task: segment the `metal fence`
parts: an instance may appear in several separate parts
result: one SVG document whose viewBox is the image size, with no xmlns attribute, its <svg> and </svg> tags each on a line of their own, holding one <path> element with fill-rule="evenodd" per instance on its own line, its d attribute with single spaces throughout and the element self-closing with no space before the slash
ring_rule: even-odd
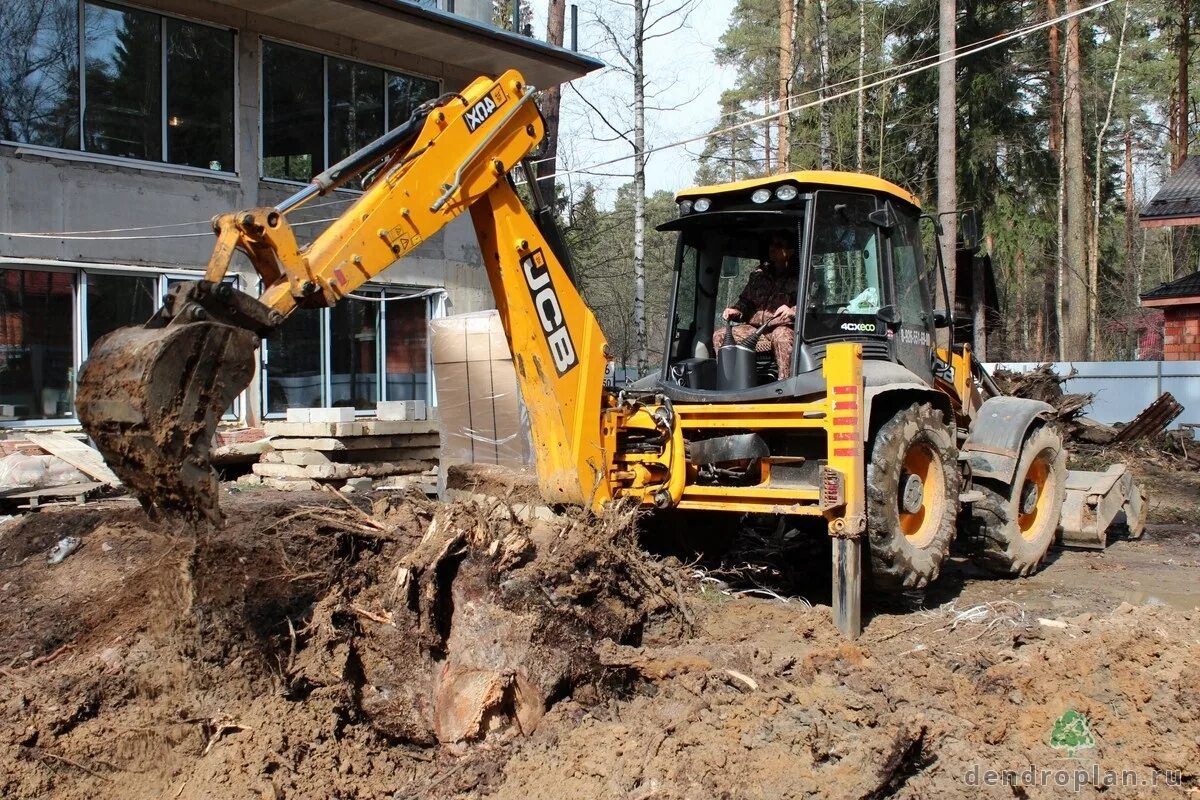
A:
<svg viewBox="0 0 1200 800">
<path fill-rule="evenodd" d="M 1171 424 L 1170 428 L 1178 428 L 1184 424 L 1200 425 L 1200 361 L 1181 361 L 1056 362 L 1051 365 L 1058 375 L 1070 375 L 1073 369 L 1075 374 L 1062 385 L 1066 393 L 1092 393 L 1095 399 L 1085 415 L 1105 424 L 1127 423 L 1164 392 L 1170 392 L 1184 408 L 1183 414 Z M 1012 362 L 1008 363 L 989 363 L 984 365 L 989 372 L 1002 367 L 1019 373 L 1038 367 L 1038 362 Z"/>
</svg>

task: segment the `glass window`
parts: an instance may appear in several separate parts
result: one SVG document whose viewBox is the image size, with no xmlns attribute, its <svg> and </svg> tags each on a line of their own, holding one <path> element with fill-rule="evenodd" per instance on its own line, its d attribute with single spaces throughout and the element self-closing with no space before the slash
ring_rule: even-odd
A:
<svg viewBox="0 0 1200 800">
<path fill-rule="evenodd" d="M 330 309 L 329 363 L 330 367 L 330 406 L 351 406 L 357 409 L 372 409 L 376 407 L 378 396 L 378 371 L 377 367 L 378 339 L 378 303 L 346 298 Z"/>
<path fill-rule="evenodd" d="M 869 221 L 868 216 L 877 207 L 873 196 L 838 192 L 818 192 L 813 222 L 812 251 L 806 301 L 805 337 L 810 339 L 825 336 L 843 335 L 847 324 L 867 324 L 852 317 L 869 317 L 872 321 L 884 301 L 879 256 L 879 228 Z M 883 333 L 883 326 L 873 326 L 871 332 Z"/>
<path fill-rule="evenodd" d="M 920 224 L 917 218 L 901 214 L 892 234 L 893 258 L 895 266 L 895 286 L 897 305 L 903 323 L 912 326 L 925 327 L 927 323 L 926 314 L 928 304 L 924 270 Z"/>
<path fill-rule="evenodd" d="M 383 70 L 377 68 L 337 59 L 328 59 L 328 95 L 329 163 L 334 164 L 382 135 L 384 128 Z"/>
<path fill-rule="evenodd" d="M 263 177 L 306 181 L 324 168 L 323 59 L 322 55 L 264 41 L 263 52 Z"/>
<path fill-rule="evenodd" d="M 234 170 L 234 32 L 167 18 L 166 23 L 167 127 L 167 160 L 171 163 L 227 171 Z"/>
<path fill-rule="evenodd" d="M 229 171 L 234 169 L 234 34 L 231 30 L 193 23 L 106 2 L 67 0 L 0 0 L 0 135 L 1 139 L 118 156 Z M 83 128 L 80 136 L 81 100 L 83 105 Z"/>
<path fill-rule="evenodd" d="M 386 338 L 385 347 L 386 378 L 385 397 L 390 400 L 426 400 L 428 395 L 427 326 L 426 298 L 414 298 L 405 300 L 392 300 L 384 304 Z"/>
<path fill-rule="evenodd" d="M 73 416 L 72 392 L 74 360 L 73 339 L 75 313 L 74 294 L 75 275 L 71 273 L 0 268 L 0 421 Z"/>
<path fill-rule="evenodd" d="M 0 13 L 0 39 L 5 43 L 0 52 L 0 137 L 5 140 L 70 149 L 79 149 L 79 68 L 78 3 L 74 0 L 6 0 Z"/>
<path fill-rule="evenodd" d="M 121 327 L 144 324 L 154 313 L 159 303 L 159 278 L 149 276 L 130 276 L 100 273 L 86 273 L 86 343 L 89 350 L 101 336 Z"/>
<path fill-rule="evenodd" d="M 321 361 L 322 347 L 321 324 L 323 311 L 318 309 L 298 309 L 291 314 L 282 326 L 273 331 L 265 343 L 267 362 L 264 379 L 266 398 L 266 413 L 284 413 L 289 406 L 302 408 L 323 406 Z"/>
<path fill-rule="evenodd" d="M 388 128 L 395 128 L 408 120 L 418 105 L 438 96 L 439 88 L 438 82 L 430 79 L 394 73 L 389 73 L 387 77 Z"/>
<path fill-rule="evenodd" d="M 435 80 L 389 72 L 380 68 L 342 59 L 333 58 L 264 40 L 263 46 L 262 177 L 304 181 L 378 138 L 389 127 L 395 127 L 407 120 L 417 105 L 438 95 L 439 83 Z"/>
<path fill-rule="evenodd" d="M 148 160 L 160 160 L 162 156 L 161 22 L 158 16 L 145 12 L 86 3 L 84 12 L 85 28 L 84 42 L 86 99 L 84 121 L 85 149 L 91 152 Z"/>
</svg>

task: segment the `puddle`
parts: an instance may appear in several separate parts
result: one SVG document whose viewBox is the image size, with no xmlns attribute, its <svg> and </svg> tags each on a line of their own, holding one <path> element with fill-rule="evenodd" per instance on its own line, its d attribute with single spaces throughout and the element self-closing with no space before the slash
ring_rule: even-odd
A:
<svg viewBox="0 0 1200 800">
<path fill-rule="evenodd" d="M 1121 593 L 1120 598 L 1124 601 L 1136 605 L 1159 606 L 1169 606 L 1179 610 L 1190 611 L 1200 606 L 1200 592 L 1175 593 L 1171 592 L 1134 590 Z"/>
</svg>

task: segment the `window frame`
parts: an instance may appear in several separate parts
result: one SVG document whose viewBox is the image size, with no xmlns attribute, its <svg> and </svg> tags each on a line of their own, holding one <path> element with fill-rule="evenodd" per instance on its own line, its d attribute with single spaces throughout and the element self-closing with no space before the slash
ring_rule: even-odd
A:
<svg viewBox="0 0 1200 800">
<path fill-rule="evenodd" d="M 368 283 L 353 293 L 362 296 L 376 295 L 406 297 L 423 302 L 427 327 L 430 320 L 445 316 L 445 303 L 438 303 L 439 295 L 444 296 L 444 289 L 400 284 Z M 333 374 L 331 362 L 332 344 L 332 307 L 319 308 L 319 367 L 321 371 L 321 407 L 328 407 L 333 395 Z M 377 333 L 375 347 L 376 369 L 375 403 L 391 399 L 387 397 L 387 341 L 386 302 L 358 300 L 372 303 L 375 307 Z M 269 374 L 269 343 L 264 339 L 260 352 L 260 379 L 259 396 L 262 421 L 279 420 L 286 417 L 286 411 L 270 411 Z M 432 348 L 427 335 L 425 350 L 426 384 L 424 402 L 429 406 L 435 405 L 436 389 L 433 377 Z M 355 409 L 355 417 L 374 417 L 379 409 Z"/>
<path fill-rule="evenodd" d="M 0 139 L 0 144 L 16 147 L 18 154 L 25 152 L 85 162 L 113 164 L 119 166 L 134 165 L 138 168 L 178 174 L 219 177 L 227 179 L 238 177 L 241 171 L 239 143 L 241 132 L 240 117 L 238 110 L 241 106 L 239 29 L 177 13 L 121 1 L 99 0 L 93 4 L 119 10 L 123 8 L 156 15 L 159 19 L 160 43 L 160 137 L 164 160 L 157 161 L 112 155 L 87 150 L 84 121 L 87 101 L 85 50 L 85 4 L 90 0 L 75 0 L 77 33 L 76 52 L 79 75 L 79 102 L 76 110 L 79 129 L 79 148 L 65 148 L 4 139 Z M 210 170 L 189 165 L 171 163 L 164 158 L 169 155 L 167 144 L 167 49 L 166 22 L 167 18 L 226 32 L 232 35 L 232 81 L 233 157 L 232 170 Z"/>
<path fill-rule="evenodd" d="M 265 155 L 264 151 L 265 135 L 265 84 L 264 75 L 266 45 L 273 44 L 322 56 L 322 157 L 326 167 L 330 166 L 329 71 L 329 59 L 335 59 L 349 63 L 380 69 L 382 73 L 384 132 L 391 130 L 391 102 L 388 90 L 388 77 L 395 74 L 431 81 L 436 84 L 438 96 L 443 92 L 443 79 L 438 77 L 373 61 L 350 57 L 336 52 L 299 44 L 285 39 L 263 34 L 259 36 L 257 85 L 258 93 L 258 180 L 288 186 L 305 186 L 308 181 L 266 176 L 264 172 Z M 338 191 L 347 191 L 360 195 L 362 191 L 343 186 Z M 320 172 L 314 164 L 314 175 Z"/>
<path fill-rule="evenodd" d="M 204 271 L 175 268 L 168 270 L 130 265 L 75 262 L 57 262 L 46 259 L 26 259 L 0 256 L 0 267 L 35 272 L 69 273 L 73 275 L 72 322 L 72 374 L 71 383 L 72 397 L 77 392 L 78 371 L 88 356 L 87 333 L 87 300 L 88 274 L 103 274 L 107 276 L 153 278 L 157 281 L 159 300 L 154 309 L 161 308 L 161 297 L 167 290 L 168 282 L 174 280 L 196 280 L 203 277 Z M 0 420 L 0 430 L 8 429 L 61 427 L 78 427 L 81 423 L 76 415 L 68 417 L 40 417 L 21 420 Z M 232 413 L 222 415 L 221 422 L 237 422 L 242 420 L 245 406 L 242 392 L 234 399 Z M 240 286 L 240 276 L 231 273 L 236 285 Z"/>
</svg>

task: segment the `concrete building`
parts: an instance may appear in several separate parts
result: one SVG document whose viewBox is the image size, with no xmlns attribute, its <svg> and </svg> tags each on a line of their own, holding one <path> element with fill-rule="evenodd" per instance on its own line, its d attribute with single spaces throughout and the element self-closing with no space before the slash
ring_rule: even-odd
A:
<svg viewBox="0 0 1200 800">
<path fill-rule="evenodd" d="M 491 27 L 491 2 L 450 0 L 452 11 L 396 0 L 137 0 L 136 4 L 83 0 L 5 0 L 0 12 L 13 35 L 0 56 L 0 381 L 0 426 L 73 425 L 73 378 L 95 338 L 119 326 L 145 322 L 173 281 L 199 277 L 214 241 L 207 221 L 218 212 L 276 204 L 321 170 L 406 119 L 412 107 L 481 75 L 518 67 L 533 85 L 545 88 L 602 66 L 591 58 Z M 351 405 L 366 414 L 382 399 L 432 399 L 426 322 L 431 317 L 494 307 L 469 220 L 463 216 L 358 294 L 370 300 L 349 300 L 332 309 L 299 312 L 265 345 L 258 375 L 229 416 L 249 425 L 283 412 L 288 405 Z M 357 195 L 348 191 L 309 205 L 291 220 L 312 236 Z M 256 277 L 243 259 L 237 279 L 241 288 L 256 293 Z"/>
</svg>

